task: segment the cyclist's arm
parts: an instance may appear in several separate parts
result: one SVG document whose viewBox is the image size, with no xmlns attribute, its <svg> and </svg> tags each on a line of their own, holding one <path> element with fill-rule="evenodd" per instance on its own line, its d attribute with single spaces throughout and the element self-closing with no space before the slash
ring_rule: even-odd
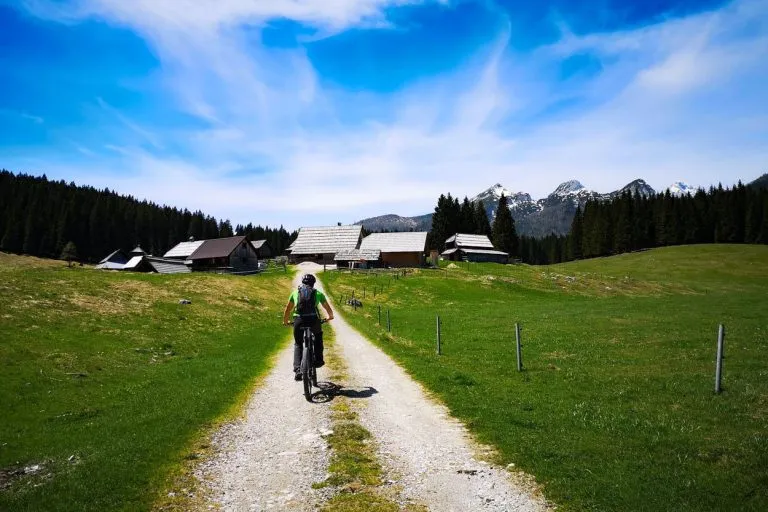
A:
<svg viewBox="0 0 768 512">
<path fill-rule="evenodd" d="M 285 325 L 289 325 L 290 323 L 290 316 L 294 308 L 294 304 L 292 300 L 289 300 L 286 305 L 284 312 L 283 319 L 283 324 Z"/>
<path fill-rule="evenodd" d="M 328 316 L 327 317 L 327 321 L 330 321 L 334 319 L 334 315 L 332 310 L 327 300 L 322 302 L 321 303 L 321 304 L 325 310 Z"/>
</svg>

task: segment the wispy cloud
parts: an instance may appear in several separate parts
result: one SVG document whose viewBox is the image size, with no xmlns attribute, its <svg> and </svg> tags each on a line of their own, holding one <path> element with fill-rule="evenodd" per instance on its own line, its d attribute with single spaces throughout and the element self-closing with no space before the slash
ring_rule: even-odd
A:
<svg viewBox="0 0 768 512">
<path fill-rule="evenodd" d="M 157 149 L 163 149 L 163 147 L 156 135 L 148 130 L 143 128 L 128 118 L 117 109 L 110 105 L 100 97 L 96 97 L 97 104 L 105 111 L 112 115 L 123 125 L 142 138 Z"/>
<path fill-rule="evenodd" d="M 768 100 L 759 84 L 768 83 L 768 1 L 740 0 L 718 10 L 631 30 L 576 36 L 561 19 L 561 40 L 527 54 L 511 51 L 508 26 L 487 44 L 476 48 L 460 69 L 421 79 L 394 93 L 368 95 L 327 85 L 303 47 L 274 49 L 251 35 L 273 19 L 293 19 L 327 36 L 353 28 L 389 27 L 388 8 L 416 3 L 402 0 L 343 0 L 320 2 L 305 0 L 237 0 L 232 2 L 80 0 L 66 14 L 66 19 L 96 17 L 131 28 L 147 41 L 162 63 L 158 84 L 173 100 L 177 108 L 199 119 L 201 125 L 155 133 L 98 98 L 99 105 L 148 146 L 119 140 L 103 141 L 121 159 L 109 165 L 129 171 L 108 184 L 121 191 L 238 220 L 300 225 L 352 220 L 383 213 L 419 214 L 430 210 L 439 193 L 471 194 L 495 182 L 542 197 L 564 179 L 574 178 L 605 192 L 642 176 L 658 188 L 680 178 L 699 185 L 757 172 L 768 164 Z M 565 81 L 556 78 L 564 60 L 585 55 L 599 61 L 601 71 L 587 78 Z M 62 18 L 47 2 L 30 4 L 37 14 Z M 94 167 L 105 163 L 91 157 Z"/>
</svg>

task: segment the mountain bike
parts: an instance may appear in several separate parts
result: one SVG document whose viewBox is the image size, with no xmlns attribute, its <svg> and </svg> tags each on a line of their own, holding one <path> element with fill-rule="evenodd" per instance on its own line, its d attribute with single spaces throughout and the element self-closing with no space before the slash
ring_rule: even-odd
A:
<svg viewBox="0 0 768 512">
<path fill-rule="evenodd" d="M 312 390 L 312 386 L 319 388 L 317 380 L 317 371 L 314 364 L 315 359 L 314 354 L 314 346 L 315 336 L 310 327 L 301 327 L 303 334 L 303 347 L 302 358 L 300 367 L 300 371 L 302 378 L 304 394 L 307 401 L 311 401 Z M 326 318 L 319 321 L 322 324 L 327 322 Z"/>
</svg>

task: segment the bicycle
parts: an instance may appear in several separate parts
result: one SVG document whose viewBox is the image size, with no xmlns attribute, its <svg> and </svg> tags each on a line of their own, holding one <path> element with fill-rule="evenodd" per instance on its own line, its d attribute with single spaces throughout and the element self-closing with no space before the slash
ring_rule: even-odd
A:
<svg viewBox="0 0 768 512">
<path fill-rule="evenodd" d="M 302 378 L 304 394 L 307 401 L 311 401 L 311 391 L 313 386 L 319 388 L 317 380 L 317 371 L 314 364 L 314 344 L 315 336 L 310 327 L 301 327 L 303 334 L 303 347 L 302 358 L 300 367 L 300 371 Z M 327 323 L 327 319 L 321 319 L 320 324 Z"/>
</svg>

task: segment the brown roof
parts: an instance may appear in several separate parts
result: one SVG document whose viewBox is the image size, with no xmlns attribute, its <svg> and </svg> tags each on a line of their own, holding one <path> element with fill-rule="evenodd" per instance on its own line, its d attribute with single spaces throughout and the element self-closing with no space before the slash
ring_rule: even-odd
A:
<svg viewBox="0 0 768 512">
<path fill-rule="evenodd" d="M 207 259 L 212 258 L 229 257 L 234 250 L 246 239 L 246 236 L 237 236 L 231 237 L 205 240 L 195 252 L 190 255 L 188 259 L 193 260 Z"/>
</svg>

